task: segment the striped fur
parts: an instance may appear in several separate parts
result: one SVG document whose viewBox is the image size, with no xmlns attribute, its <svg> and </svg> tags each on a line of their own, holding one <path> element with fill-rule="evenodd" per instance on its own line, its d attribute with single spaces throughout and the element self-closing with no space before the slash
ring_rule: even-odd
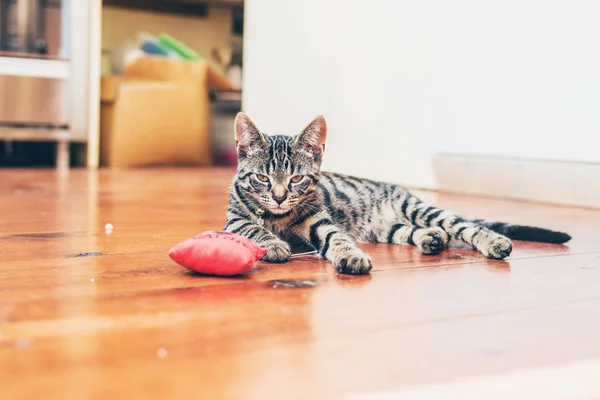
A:
<svg viewBox="0 0 600 400">
<path fill-rule="evenodd" d="M 245 236 L 268 249 L 263 259 L 272 262 L 287 262 L 291 254 L 288 241 L 298 238 L 318 250 L 321 256 L 331 261 L 339 273 L 358 274 L 368 273 L 372 266 L 371 258 L 356 247 L 355 242 L 372 242 L 415 245 L 424 254 L 437 254 L 445 248 L 451 239 L 463 241 L 490 258 L 503 259 L 510 255 L 513 247 L 511 239 L 560 243 L 571 240 L 568 234 L 550 230 L 461 217 L 450 212 L 426 204 L 400 186 L 320 171 L 327 130 L 324 117 L 318 117 L 296 136 L 268 135 L 262 134 L 243 112 L 236 117 L 236 139 L 238 155 L 238 171 L 232 182 L 227 218 L 224 230 Z"/>
</svg>

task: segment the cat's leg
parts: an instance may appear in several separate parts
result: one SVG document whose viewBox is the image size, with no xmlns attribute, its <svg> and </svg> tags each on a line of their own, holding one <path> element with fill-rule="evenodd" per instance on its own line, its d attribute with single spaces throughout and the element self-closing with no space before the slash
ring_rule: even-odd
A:
<svg viewBox="0 0 600 400">
<path fill-rule="evenodd" d="M 440 221 L 441 226 L 447 231 L 451 233 L 453 237 L 470 245 L 475 249 L 478 250 L 486 256 L 493 259 L 503 259 L 509 256 L 513 248 L 513 242 L 507 237 L 497 233 L 479 224 L 469 221 L 457 216 L 450 216 Z"/>
<path fill-rule="evenodd" d="M 393 244 L 406 244 L 416 246 L 422 254 L 430 255 L 434 255 L 439 253 L 446 248 L 451 236 L 440 227 L 423 228 L 412 225 L 406 225 L 402 223 L 396 223 L 389 229 L 380 229 L 374 232 L 374 237 L 377 242 Z"/>
<path fill-rule="evenodd" d="M 463 241 L 490 258 L 497 259 L 502 259 L 508 257 L 512 251 L 513 245 L 511 240 L 505 236 L 497 233 L 484 226 L 473 221 L 456 215 L 448 211 L 427 205 L 415 197 L 409 194 L 401 198 L 397 205 L 398 213 L 406 220 L 416 225 L 423 227 L 439 227 L 456 239 Z"/>
<path fill-rule="evenodd" d="M 314 247 L 322 257 L 333 263 L 334 267 L 339 273 L 355 275 L 367 274 L 372 268 L 372 262 L 370 257 L 358 248 L 354 242 L 348 235 L 341 231 L 339 227 L 334 224 L 329 213 L 323 210 L 314 215 L 310 215 L 300 216 L 299 220 L 292 225 L 291 229 Z"/>
<path fill-rule="evenodd" d="M 224 231 L 237 234 L 248 238 L 260 246 L 267 248 L 267 253 L 262 257 L 262 261 L 280 263 L 286 262 L 290 259 L 291 251 L 289 244 L 279 238 L 264 227 L 251 220 L 240 215 L 229 214 L 224 227 Z"/>
</svg>

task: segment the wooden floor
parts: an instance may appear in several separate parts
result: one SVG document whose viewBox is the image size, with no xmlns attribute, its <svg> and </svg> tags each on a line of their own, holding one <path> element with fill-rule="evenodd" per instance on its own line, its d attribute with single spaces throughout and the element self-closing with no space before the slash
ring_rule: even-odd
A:
<svg viewBox="0 0 600 400">
<path fill-rule="evenodd" d="M 422 192 L 421 198 L 459 213 L 565 230 L 575 238 L 566 246 L 518 243 L 508 261 L 492 261 L 467 248 L 453 248 L 439 256 L 421 256 L 413 247 L 367 244 L 359 246 L 372 255 L 375 264 L 371 276 L 337 276 L 328 263 L 313 256 L 300 257 L 287 264 L 258 264 L 246 277 L 216 278 L 191 275 L 167 257 L 171 245 L 205 230 L 222 228 L 232 170 L 149 170 L 74 172 L 65 175 L 52 171 L 0 170 L 0 399 L 10 399 L 332 399 L 382 393 L 394 398 L 414 399 L 430 390 L 447 399 L 461 387 L 463 400 L 477 383 L 538 376 L 535 394 L 564 383 L 573 398 L 592 398 L 600 394 L 593 386 L 600 374 L 588 374 L 600 357 L 600 212 L 596 211 Z M 519 395 L 499 398 L 554 398 L 519 391 Z M 105 234 L 105 223 L 114 224 L 112 235 Z M 504 393 L 496 388 L 480 399 Z"/>
</svg>

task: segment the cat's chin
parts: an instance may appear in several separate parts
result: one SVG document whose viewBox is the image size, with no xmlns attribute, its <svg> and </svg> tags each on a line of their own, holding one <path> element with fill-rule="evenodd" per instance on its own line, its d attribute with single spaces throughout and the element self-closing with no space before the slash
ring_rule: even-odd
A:
<svg viewBox="0 0 600 400">
<path fill-rule="evenodd" d="M 291 210 L 291 208 L 287 208 L 271 207 L 273 208 L 269 208 L 268 210 L 271 214 L 280 215 L 286 214 L 290 212 Z"/>
</svg>

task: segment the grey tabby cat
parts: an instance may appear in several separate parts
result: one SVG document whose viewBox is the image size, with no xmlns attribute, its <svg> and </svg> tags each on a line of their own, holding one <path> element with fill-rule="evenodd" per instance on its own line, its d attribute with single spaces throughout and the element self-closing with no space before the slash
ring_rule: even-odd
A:
<svg viewBox="0 0 600 400">
<path fill-rule="evenodd" d="M 240 112 L 235 119 L 235 131 L 238 160 L 237 174 L 232 181 L 227 219 L 223 230 L 247 237 L 268 250 L 263 260 L 269 262 L 287 262 L 291 255 L 289 241 L 299 239 L 317 250 L 321 256 L 330 261 L 340 274 L 367 274 L 372 268 L 371 258 L 356 246 L 354 242 L 368 242 L 415 245 L 422 254 L 437 254 L 445 248 L 451 239 L 461 240 L 491 259 L 503 259 L 511 254 L 513 244 L 510 239 L 557 243 L 564 243 L 571 239 L 568 234 L 545 229 L 465 218 L 426 204 L 400 186 L 320 171 L 327 133 L 326 120 L 319 115 L 296 136 L 268 135 L 261 132 L 246 114 Z"/>
</svg>

